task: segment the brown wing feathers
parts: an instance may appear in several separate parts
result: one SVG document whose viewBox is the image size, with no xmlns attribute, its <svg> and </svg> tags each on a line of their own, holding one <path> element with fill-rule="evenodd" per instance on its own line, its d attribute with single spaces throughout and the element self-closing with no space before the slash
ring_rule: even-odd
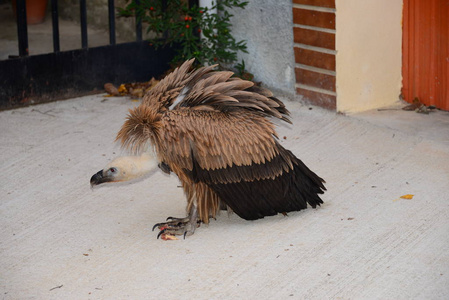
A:
<svg viewBox="0 0 449 300">
<path fill-rule="evenodd" d="M 137 152 L 142 151 L 149 143 L 155 147 L 159 160 L 168 166 L 181 179 L 188 201 L 188 207 L 196 203 L 200 218 L 207 223 L 210 214 L 214 216 L 220 205 L 220 201 L 225 203 L 242 218 L 255 219 L 274 214 L 306 208 L 308 204 L 314 207 L 322 202 L 318 195 L 325 190 L 322 179 L 309 169 L 289 151 L 283 148 L 276 140 L 274 126 L 267 117 L 275 117 L 289 122 L 288 111 L 280 100 L 276 99 L 269 90 L 256 86 L 251 82 L 231 77 L 233 73 L 212 71 L 214 66 L 206 67 L 191 71 L 192 60 L 185 63 L 164 79 L 146 95 L 141 105 L 132 111 L 116 138 L 126 147 Z"/>
<path fill-rule="evenodd" d="M 165 78 L 145 96 L 144 103 L 150 105 L 157 104 L 168 109 L 174 104 L 176 104 L 172 109 L 176 109 L 182 107 L 187 107 L 208 106 L 213 109 L 221 111 L 226 111 L 244 108 L 260 111 L 262 115 L 276 117 L 290 123 L 287 117 L 289 113 L 282 102 L 274 98 L 270 90 L 255 86 L 253 82 L 231 77 L 234 73 L 227 71 L 213 71 L 214 66 L 204 67 L 194 71 L 190 70 L 194 60 L 189 60 Z M 177 103 L 176 102 L 182 94 L 184 98 Z"/>
</svg>

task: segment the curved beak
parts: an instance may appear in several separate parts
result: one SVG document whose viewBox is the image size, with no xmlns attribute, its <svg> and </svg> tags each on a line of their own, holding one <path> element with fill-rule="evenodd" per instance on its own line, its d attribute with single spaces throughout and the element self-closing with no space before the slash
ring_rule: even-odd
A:
<svg viewBox="0 0 449 300">
<path fill-rule="evenodd" d="M 90 181 L 91 187 L 98 185 L 102 183 L 111 181 L 112 180 L 108 177 L 105 177 L 103 174 L 103 170 L 101 170 L 99 171 L 91 177 Z"/>
</svg>

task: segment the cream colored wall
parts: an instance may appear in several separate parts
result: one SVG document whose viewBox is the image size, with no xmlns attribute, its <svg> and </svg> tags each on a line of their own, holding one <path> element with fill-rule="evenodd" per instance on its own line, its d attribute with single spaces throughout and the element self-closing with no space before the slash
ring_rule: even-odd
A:
<svg viewBox="0 0 449 300">
<path fill-rule="evenodd" d="M 398 102 L 402 81 L 401 69 L 402 45 L 402 0 L 336 0 L 336 47 L 337 51 L 336 60 L 337 111 L 348 113 L 352 113 L 392 105 Z"/>
</svg>

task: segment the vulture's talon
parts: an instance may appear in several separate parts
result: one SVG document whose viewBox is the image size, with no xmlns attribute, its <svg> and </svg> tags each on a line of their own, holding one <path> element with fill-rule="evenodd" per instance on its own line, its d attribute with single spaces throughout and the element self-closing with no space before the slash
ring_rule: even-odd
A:
<svg viewBox="0 0 449 300">
<path fill-rule="evenodd" d="M 198 220 L 197 215 L 196 208 L 193 208 L 190 215 L 184 218 L 180 218 L 168 217 L 166 222 L 156 223 L 153 227 L 153 231 L 157 226 L 160 230 L 156 238 L 162 237 L 162 239 L 167 240 L 176 239 L 175 236 L 177 235 L 185 237 L 193 234 L 196 228 L 200 226 L 200 220 Z"/>
<path fill-rule="evenodd" d="M 160 230 L 158 237 L 160 236 L 160 235 L 165 233 L 173 235 L 184 235 L 189 232 L 193 233 L 194 229 L 194 228 L 198 227 L 193 225 L 189 218 L 184 218 L 180 219 L 176 218 L 174 218 L 170 221 L 162 223 L 158 223 L 153 226 L 153 231 L 157 226 Z M 198 224 L 195 220 L 194 224 Z"/>
<path fill-rule="evenodd" d="M 162 231 L 161 229 L 157 236 L 157 238 L 158 240 L 160 236 L 165 233 L 166 229 L 163 229 Z"/>
<path fill-rule="evenodd" d="M 164 228 L 162 228 L 165 223 L 157 223 L 153 226 L 152 230 L 153 232 L 156 227 L 157 227 L 162 230 Z"/>
<path fill-rule="evenodd" d="M 178 240 L 175 235 L 169 233 L 168 234 L 166 229 L 162 229 L 164 230 L 161 230 L 157 236 L 157 238 L 158 240 L 160 236 L 162 238 L 160 239 L 167 240 Z"/>
</svg>

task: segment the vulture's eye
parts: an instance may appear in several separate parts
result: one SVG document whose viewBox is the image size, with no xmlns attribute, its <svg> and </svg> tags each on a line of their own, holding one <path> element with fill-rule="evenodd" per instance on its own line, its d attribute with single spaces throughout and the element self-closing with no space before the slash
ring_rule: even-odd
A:
<svg viewBox="0 0 449 300">
<path fill-rule="evenodd" d="M 111 173 L 114 173 L 118 170 L 115 168 L 111 168 L 109 169 Z"/>
</svg>

